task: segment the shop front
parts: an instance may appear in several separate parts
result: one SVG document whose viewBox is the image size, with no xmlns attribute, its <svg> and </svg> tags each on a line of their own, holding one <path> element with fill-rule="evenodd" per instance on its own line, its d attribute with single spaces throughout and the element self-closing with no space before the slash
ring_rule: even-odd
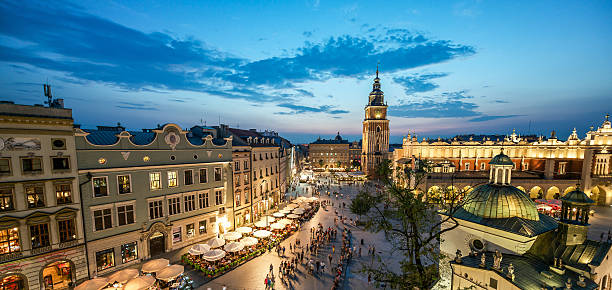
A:
<svg viewBox="0 0 612 290">
<path fill-rule="evenodd" d="M 16 290 L 27 289 L 27 280 L 23 275 L 19 274 L 9 274 L 0 279 L 0 290 Z"/>
<path fill-rule="evenodd" d="M 49 264 L 42 269 L 41 276 L 41 285 L 43 285 L 44 289 L 69 289 L 74 287 L 74 283 L 76 278 L 75 275 L 74 266 L 72 262 L 65 260 L 60 260 Z"/>
</svg>

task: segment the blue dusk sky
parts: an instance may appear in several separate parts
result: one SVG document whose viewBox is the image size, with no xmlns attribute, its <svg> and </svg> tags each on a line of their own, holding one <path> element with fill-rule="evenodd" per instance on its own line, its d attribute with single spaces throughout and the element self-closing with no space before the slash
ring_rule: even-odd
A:
<svg viewBox="0 0 612 290">
<path fill-rule="evenodd" d="M 434 137 L 470 133 L 510 133 L 513 127 L 520 133 L 548 134 L 555 128 L 563 138 L 575 126 L 582 137 L 589 126 L 598 126 L 612 107 L 612 1 L 318 1 L 103 1 L 0 1 L 0 99 L 23 104 L 35 104 L 44 101 L 42 84 L 48 81 L 56 97 L 64 98 L 67 107 L 72 108 L 75 121 L 86 128 L 120 123 L 131 129 L 148 128 L 171 121 L 186 128 L 198 124 L 216 125 L 220 121 L 233 127 L 275 130 L 294 142 L 310 142 L 318 136 L 330 138 L 338 131 L 350 140 L 359 139 L 364 109 L 378 62 L 382 86 L 389 109 L 392 143 L 413 130 L 420 136 Z"/>
</svg>

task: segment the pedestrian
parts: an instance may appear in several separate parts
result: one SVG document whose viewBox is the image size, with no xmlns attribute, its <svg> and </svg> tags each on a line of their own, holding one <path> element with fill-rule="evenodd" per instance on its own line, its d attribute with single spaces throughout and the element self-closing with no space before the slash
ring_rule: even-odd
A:
<svg viewBox="0 0 612 290">
<path fill-rule="evenodd" d="M 285 248 L 283 245 L 282 249 L 283 257 L 285 254 Z"/>
<path fill-rule="evenodd" d="M 270 272 L 273 272 L 273 264 L 270 264 L 270 268 L 269 266 Z"/>
<path fill-rule="evenodd" d="M 362 253 L 362 249 L 363 248 L 359 247 L 358 255 L 360 258 L 362 254 L 360 253 Z"/>
<path fill-rule="evenodd" d="M 368 284 L 371 284 L 371 273 L 369 273 L 368 276 Z"/>
</svg>

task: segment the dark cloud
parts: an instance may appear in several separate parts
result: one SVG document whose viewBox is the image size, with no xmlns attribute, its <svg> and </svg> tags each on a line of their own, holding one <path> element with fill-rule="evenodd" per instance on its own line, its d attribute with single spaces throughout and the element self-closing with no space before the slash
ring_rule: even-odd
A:
<svg viewBox="0 0 612 290">
<path fill-rule="evenodd" d="M 333 115 L 342 114 L 346 114 L 350 112 L 346 110 L 333 109 L 335 107 L 328 105 L 323 105 L 318 107 L 314 107 L 299 105 L 288 103 L 277 104 L 278 107 L 289 109 L 292 111 L 288 112 L 276 112 L 276 114 L 283 115 L 289 115 L 309 113 L 325 113 Z"/>
<path fill-rule="evenodd" d="M 295 102 L 298 97 L 312 97 L 304 91 L 297 91 L 301 83 L 312 81 L 320 81 L 338 77 L 361 77 L 374 71 L 375 64 L 380 61 L 383 73 L 391 73 L 442 62 L 475 53 L 474 48 L 444 40 L 434 40 L 418 33 L 413 33 L 405 29 L 380 29 L 381 35 L 338 36 L 319 42 L 306 42 L 303 46 L 278 57 L 272 57 L 255 61 L 236 57 L 207 45 L 193 38 L 180 38 L 165 32 L 145 33 L 90 14 L 80 7 L 64 2 L 1 1 L 0 6 L 0 35 L 17 39 L 30 45 L 18 48 L 0 44 L 0 61 L 18 64 L 28 64 L 33 67 L 63 72 L 74 82 L 94 81 L 108 84 L 127 90 L 163 93 L 167 91 L 178 90 L 201 92 L 232 99 L 242 99 L 253 102 L 272 103 Z M 298 95 L 285 94 L 286 89 L 295 89 Z"/>
<path fill-rule="evenodd" d="M 430 80 L 448 76 L 448 73 L 429 73 L 427 74 L 416 74 L 408 76 L 398 77 L 393 78 L 393 81 L 403 86 L 406 94 L 410 95 L 410 94 L 426 92 L 431 91 L 439 87 L 439 85 L 430 81 Z"/>
<path fill-rule="evenodd" d="M 389 107 L 389 116 L 409 118 L 463 118 L 472 117 L 468 122 L 483 122 L 497 119 L 517 117 L 523 115 L 505 115 L 491 116 L 475 111 L 480 107 L 471 100 L 475 98 L 468 94 L 466 90 L 453 92 L 446 92 L 435 96 L 425 97 L 421 100 L 405 103 L 401 102 L 397 105 Z"/>
<path fill-rule="evenodd" d="M 315 95 L 311 92 L 307 90 L 303 89 L 296 89 L 296 93 L 297 91 L 300 95 L 310 97 L 315 97 Z"/>
<path fill-rule="evenodd" d="M 502 103 L 500 104 L 510 103 L 508 101 L 502 100 L 494 100 L 495 103 Z"/>
<path fill-rule="evenodd" d="M 497 119 L 510 118 L 522 116 L 525 116 L 523 115 L 502 115 L 494 116 L 485 115 L 478 117 L 467 120 L 470 122 L 481 122 L 493 120 Z"/>
<path fill-rule="evenodd" d="M 141 103 L 139 103 L 122 101 L 117 103 L 120 104 L 116 106 L 117 108 L 133 110 L 155 111 L 157 111 L 160 109 Z"/>
</svg>

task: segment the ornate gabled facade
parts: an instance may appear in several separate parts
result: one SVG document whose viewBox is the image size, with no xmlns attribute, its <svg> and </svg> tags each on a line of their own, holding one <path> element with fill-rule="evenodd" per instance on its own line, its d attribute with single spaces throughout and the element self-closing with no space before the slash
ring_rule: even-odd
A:
<svg viewBox="0 0 612 290">
<path fill-rule="evenodd" d="M 383 160 L 389 158 L 389 121 L 387 118 L 387 105 L 384 101 L 384 94 L 381 89 L 380 80 L 378 76 L 379 72 L 377 67 L 376 76 L 374 80 L 373 89 L 369 96 L 368 103 L 365 108 L 365 117 L 363 123 L 363 129 L 361 165 L 365 174 L 369 176 L 373 175 L 376 167 Z"/>
<path fill-rule="evenodd" d="M 410 135 L 404 138 L 402 148 L 393 151 L 394 168 L 403 167 L 415 158 L 428 161 L 432 167 L 429 179 L 418 187 L 422 190 L 435 190 L 443 186 L 449 186 L 448 180 L 451 175 L 455 178 L 455 187 L 468 190 L 472 185 L 487 181 L 489 168 L 489 162 L 497 152 L 503 148 L 505 153 L 514 164 L 512 171 L 514 184 L 532 198 L 552 199 L 561 197 L 574 189 L 576 183 L 582 184 L 584 191 L 599 204 L 612 205 L 612 145 L 612 127 L 607 115 L 605 120 L 599 128 L 588 131 L 585 138 L 581 139 L 575 129 L 565 141 L 559 140 L 554 132 L 549 138 L 527 139 L 513 132 L 510 136 L 498 139 L 486 138 L 479 140 L 460 140 L 456 138 L 451 140 L 417 140 L 416 136 Z"/>
<path fill-rule="evenodd" d="M 61 100 L 50 100 L 52 107 L 18 105 L 8 102 L 0 102 L 0 289 L 45 289 L 56 288 L 69 289 L 88 277 L 85 253 L 85 242 L 77 166 L 77 156 L 73 127 L 72 110 L 63 108 Z"/>
<path fill-rule="evenodd" d="M 93 130 L 75 130 L 79 172 L 79 180 L 84 211 L 87 248 L 90 275 L 103 275 L 170 251 L 208 239 L 233 229 L 232 138 L 215 138 L 207 128 L 196 128 L 192 131 L 186 131 L 174 124 L 167 124 L 157 128 L 140 131 L 127 131 L 122 127 L 99 127 Z"/>
</svg>

